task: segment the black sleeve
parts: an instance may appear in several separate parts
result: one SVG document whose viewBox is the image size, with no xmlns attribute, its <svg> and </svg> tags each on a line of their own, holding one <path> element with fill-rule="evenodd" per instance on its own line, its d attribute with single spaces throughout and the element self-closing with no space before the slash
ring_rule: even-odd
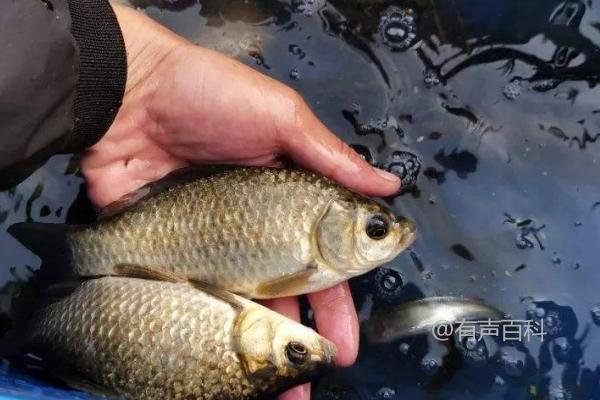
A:
<svg viewBox="0 0 600 400">
<path fill-rule="evenodd" d="M 120 106 L 124 91 L 127 71 L 125 50 L 122 35 L 113 11 L 107 0 L 7 0 L 2 2 L 0 17 L 0 190 L 8 188 L 21 180 L 55 153 L 81 151 L 98 141 L 111 124 Z"/>
</svg>

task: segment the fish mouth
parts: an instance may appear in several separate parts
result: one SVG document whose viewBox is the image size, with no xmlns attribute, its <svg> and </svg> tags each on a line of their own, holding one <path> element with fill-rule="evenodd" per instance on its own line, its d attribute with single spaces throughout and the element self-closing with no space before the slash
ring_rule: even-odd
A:
<svg viewBox="0 0 600 400">
<path fill-rule="evenodd" d="M 312 361 L 316 362 L 319 366 L 321 370 L 328 370 L 334 368 L 337 356 L 338 351 L 336 346 L 330 341 L 324 338 L 319 339 L 321 354 L 316 354 L 311 357 Z"/>
<path fill-rule="evenodd" d="M 403 250 L 413 244 L 416 238 L 417 226 L 413 221 L 408 219 L 404 217 L 396 217 L 395 223 L 399 226 L 402 231 L 402 234 L 397 247 L 401 250 Z"/>
</svg>

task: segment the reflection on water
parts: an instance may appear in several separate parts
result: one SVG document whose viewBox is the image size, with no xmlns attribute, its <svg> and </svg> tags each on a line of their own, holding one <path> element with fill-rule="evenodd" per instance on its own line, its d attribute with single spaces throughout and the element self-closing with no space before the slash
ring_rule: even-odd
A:
<svg viewBox="0 0 600 400">
<path fill-rule="evenodd" d="M 137 0 L 136 7 L 195 42 L 224 52 L 298 89 L 323 121 L 368 160 L 400 175 L 408 187 L 389 201 L 400 213 L 418 222 L 419 236 L 413 248 L 385 267 L 351 283 L 362 322 L 367 322 L 373 310 L 428 296 L 464 296 L 480 298 L 519 319 L 543 318 L 548 336 L 544 342 L 516 343 L 488 337 L 480 342 L 453 340 L 443 344 L 425 335 L 377 346 L 363 343 L 358 364 L 320 381 L 314 397 L 321 399 L 427 399 L 431 398 L 524 399 L 528 398 L 577 399 L 600 398 L 600 299 L 597 292 L 600 227 L 600 87 L 600 3 L 594 0 L 512 0 L 496 1 L 464 0 L 320 0 L 264 1 Z M 28 275 L 40 262 L 3 231 L 16 221 L 80 221 L 92 215 L 80 189 L 81 181 L 65 157 L 58 157 L 13 191 L 0 194 L 0 244 L 4 254 L 0 278 L 8 282 Z"/>
</svg>

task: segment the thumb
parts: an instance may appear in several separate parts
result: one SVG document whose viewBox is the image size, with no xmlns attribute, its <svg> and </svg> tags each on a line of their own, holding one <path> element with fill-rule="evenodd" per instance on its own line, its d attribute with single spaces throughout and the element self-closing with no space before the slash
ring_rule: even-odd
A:
<svg viewBox="0 0 600 400">
<path fill-rule="evenodd" d="M 396 194 L 400 187 L 400 181 L 398 177 L 386 171 L 373 167 L 351 148 L 322 124 L 302 99 L 295 101 L 295 115 L 289 128 L 280 131 L 279 140 L 284 151 L 292 160 L 303 167 L 328 177 L 356 192 L 371 196 L 386 196 Z"/>
</svg>

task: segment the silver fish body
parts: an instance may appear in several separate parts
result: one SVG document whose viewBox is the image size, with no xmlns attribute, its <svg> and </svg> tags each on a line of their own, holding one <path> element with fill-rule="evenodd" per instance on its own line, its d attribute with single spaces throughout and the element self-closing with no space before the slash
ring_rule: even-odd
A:
<svg viewBox="0 0 600 400">
<path fill-rule="evenodd" d="M 332 344 L 312 330 L 248 300 L 228 294 L 232 300 L 227 301 L 185 283 L 172 283 L 120 277 L 106 277 L 84 282 L 70 295 L 37 311 L 29 323 L 26 344 L 36 354 L 69 367 L 90 381 L 128 399 L 202 399 L 206 400 L 247 399 L 275 393 L 307 380 L 322 369 L 333 365 L 336 350 Z"/>
<path fill-rule="evenodd" d="M 486 319 L 502 319 L 505 315 L 500 311 L 488 305 L 476 300 L 451 297 L 432 297 L 406 303 L 376 312 L 363 326 L 368 341 L 372 343 L 386 343 L 406 337 L 431 332 L 436 327 L 443 324 L 454 324 L 463 320 Z"/>
</svg>

